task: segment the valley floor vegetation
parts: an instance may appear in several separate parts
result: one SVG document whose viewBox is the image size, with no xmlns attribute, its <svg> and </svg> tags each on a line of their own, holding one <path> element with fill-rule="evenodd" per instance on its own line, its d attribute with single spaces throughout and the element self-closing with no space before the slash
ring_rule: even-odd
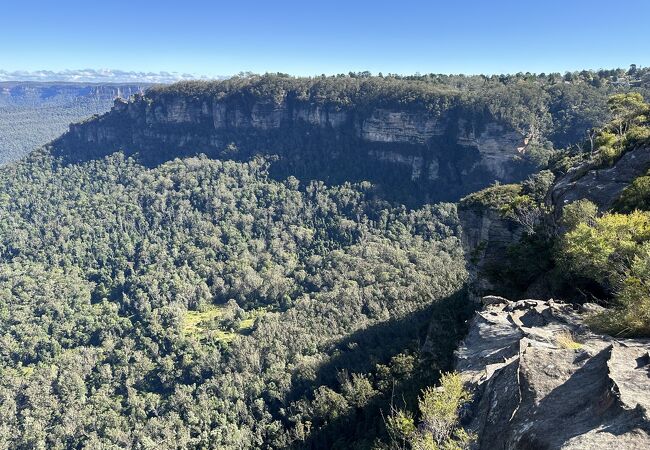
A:
<svg viewBox="0 0 650 450">
<path fill-rule="evenodd" d="M 237 164 L 200 157 L 176 160 L 148 169 L 118 153 L 103 159 L 76 165 L 62 165 L 43 149 L 0 171 L 0 449 L 325 448 L 391 448 L 391 435 L 386 425 L 392 407 L 412 412 L 413 420 L 426 422 L 429 412 L 420 411 L 433 391 L 420 391 L 435 383 L 440 371 L 451 369 L 451 356 L 468 313 L 461 289 L 466 277 L 454 204 L 440 204 L 413 210 L 391 206 L 376 198 L 370 183 L 329 187 L 318 181 L 304 184 L 291 177 L 282 182 L 270 179 L 263 158 Z"/>
</svg>

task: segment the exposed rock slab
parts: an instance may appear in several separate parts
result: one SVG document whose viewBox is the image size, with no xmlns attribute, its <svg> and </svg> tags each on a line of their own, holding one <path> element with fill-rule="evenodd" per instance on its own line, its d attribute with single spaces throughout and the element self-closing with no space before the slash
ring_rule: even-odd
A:
<svg viewBox="0 0 650 450">
<path fill-rule="evenodd" d="M 556 182 L 550 193 L 550 202 L 556 206 L 556 210 L 559 214 L 564 206 L 580 199 L 588 199 L 597 205 L 601 211 L 609 209 L 625 188 L 636 178 L 646 173 L 650 168 L 650 148 L 642 147 L 626 152 L 612 167 L 604 168 L 590 167 L 589 165 L 581 166 L 570 171 Z"/>
<path fill-rule="evenodd" d="M 508 168 L 514 156 L 524 153 L 528 142 L 528 138 L 523 138 L 522 135 L 511 129 L 506 128 L 501 124 L 493 122 L 487 124 L 484 129 L 479 132 L 469 123 L 463 119 L 458 120 L 459 129 L 458 140 L 459 145 L 474 147 L 478 149 L 482 158 L 480 163 L 484 166 L 500 180 L 508 178 Z"/>
<path fill-rule="evenodd" d="M 485 309 L 477 314 L 471 323 L 469 333 L 463 345 L 457 352 L 457 368 L 475 392 L 474 402 L 466 413 L 469 426 L 479 437 L 476 447 L 480 449 L 633 449 L 650 448 L 650 340 L 615 339 L 593 334 L 583 325 L 582 316 L 566 305 L 552 301 L 523 300 L 517 302 L 503 301 L 495 297 L 486 299 Z"/>
<path fill-rule="evenodd" d="M 435 135 L 440 135 L 444 134 L 444 129 L 436 118 L 430 116 L 423 112 L 394 111 L 383 109 L 376 109 L 371 116 L 363 121 L 361 129 L 361 135 L 364 140 L 375 142 L 391 142 L 418 143 L 422 144 L 426 142 Z"/>
</svg>

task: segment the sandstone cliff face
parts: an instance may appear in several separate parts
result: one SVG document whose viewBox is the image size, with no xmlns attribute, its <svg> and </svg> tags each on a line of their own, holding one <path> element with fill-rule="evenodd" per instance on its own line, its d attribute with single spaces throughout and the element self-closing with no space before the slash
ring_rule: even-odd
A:
<svg viewBox="0 0 650 450">
<path fill-rule="evenodd" d="M 489 122 L 482 131 L 477 131 L 473 125 L 462 119 L 459 119 L 459 127 L 458 144 L 465 146 L 478 148 L 482 158 L 481 163 L 499 180 L 504 180 L 508 178 L 508 165 L 507 156 L 504 152 L 504 149 L 509 149 L 508 156 L 512 157 L 524 153 L 528 140 L 515 131 L 506 129 L 504 126 L 496 122 Z M 509 153 L 513 151 L 514 149 L 515 153 Z"/>
<path fill-rule="evenodd" d="M 382 142 L 391 143 L 395 142 L 419 144 L 424 144 L 434 136 L 442 136 L 445 130 L 438 119 L 430 116 L 423 112 L 414 113 L 403 111 L 394 111 L 383 109 L 376 109 L 371 116 L 363 120 L 360 129 L 361 137 L 365 140 L 372 142 Z"/>
<path fill-rule="evenodd" d="M 498 297 L 485 297 L 485 310 L 478 313 L 471 322 L 468 335 L 457 353 L 456 367 L 474 392 L 474 399 L 466 413 L 469 428 L 478 434 L 477 449 L 576 449 L 633 449 L 650 448 L 650 340 L 617 339 L 591 334 L 583 324 L 583 316 L 566 305 L 550 301 L 525 300 L 514 302 Z"/>
<path fill-rule="evenodd" d="M 72 161 L 84 160 L 88 154 L 94 158 L 120 149 L 129 154 L 137 153 L 146 163 L 160 163 L 171 155 L 183 156 L 200 152 L 219 157 L 229 144 L 234 143 L 239 150 L 237 157 L 243 159 L 258 153 L 280 155 L 280 173 L 335 182 L 368 179 L 382 185 L 392 192 L 401 191 L 422 201 L 455 200 L 462 195 L 481 188 L 495 181 L 509 182 L 521 179 L 533 168 L 521 162 L 520 154 L 525 150 L 526 138 L 487 113 L 480 117 L 452 109 L 437 115 L 415 109 L 367 108 L 363 110 L 298 101 L 286 98 L 278 102 L 264 102 L 230 98 L 225 99 L 176 95 L 151 98 L 145 96 L 136 96 L 129 102 L 118 100 L 111 112 L 104 116 L 71 127 L 70 132 L 54 143 L 56 153 Z"/>
<path fill-rule="evenodd" d="M 499 286 L 495 286 L 484 273 L 489 267 L 502 261 L 507 255 L 508 247 L 519 240 L 523 234 L 523 228 L 512 220 L 505 218 L 495 209 L 474 207 L 468 208 L 459 207 L 458 213 L 462 228 L 461 239 L 467 262 L 469 289 L 471 299 L 475 301 L 484 294 L 499 292 Z"/>
<path fill-rule="evenodd" d="M 624 188 L 628 186 L 634 179 L 646 173 L 650 168 L 650 148 L 642 147 L 626 152 L 612 167 L 600 168 L 588 164 L 578 167 L 570 171 L 556 182 L 549 194 L 548 200 L 555 208 L 556 214 L 560 214 L 564 206 L 580 199 L 588 199 L 597 205 L 601 211 L 609 209 L 620 195 Z"/>
</svg>

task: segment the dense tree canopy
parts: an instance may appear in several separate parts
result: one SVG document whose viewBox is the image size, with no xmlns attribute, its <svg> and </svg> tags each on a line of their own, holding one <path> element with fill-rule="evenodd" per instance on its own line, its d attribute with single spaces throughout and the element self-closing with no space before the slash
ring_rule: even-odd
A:
<svg viewBox="0 0 650 450">
<path fill-rule="evenodd" d="M 328 187 L 317 181 L 302 186 L 295 178 L 280 182 L 268 178 L 264 159 L 240 163 L 195 158 L 173 161 L 150 170 L 119 154 L 80 165 L 61 166 L 44 151 L 0 171 L 0 448 L 247 448 L 301 446 L 328 448 L 335 440 L 326 430 L 337 429 L 338 446 L 370 447 L 375 437 L 386 437 L 381 416 L 397 386 L 404 382 L 402 399 L 414 407 L 419 387 L 435 382 L 435 368 L 448 368 L 450 351 L 436 358 L 436 345 L 453 346 L 459 330 L 458 308 L 444 307 L 465 279 L 454 205 L 444 204 L 409 211 L 377 201 L 369 184 Z M 419 354 L 431 315 L 449 323 L 434 340 L 433 361 L 421 366 Z"/>
</svg>

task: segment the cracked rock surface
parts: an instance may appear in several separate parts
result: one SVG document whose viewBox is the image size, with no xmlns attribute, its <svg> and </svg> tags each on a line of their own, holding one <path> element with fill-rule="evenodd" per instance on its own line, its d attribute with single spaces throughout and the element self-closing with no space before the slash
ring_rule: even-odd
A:
<svg viewBox="0 0 650 450">
<path fill-rule="evenodd" d="M 645 174 L 650 168 L 650 149 L 645 146 L 626 152 L 612 167 L 591 167 L 587 164 L 573 169 L 557 181 L 551 190 L 549 200 L 556 208 L 556 214 L 560 214 L 563 207 L 577 200 L 584 199 L 590 200 L 597 205 L 601 211 L 609 209 L 622 192 L 634 179 Z"/>
<path fill-rule="evenodd" d="M 650 449 L 650 340 L 613 338 L 591 333 L 583 323 L 584 315 L 564 304 L 552 301 L 524 300 L 514 302 L 500 297 L 489 296 L 483 298 L 484 309 L 475 316 L 470 325 L 468 336 L 457 352 L 456 368 L 474 391 L 474 400 L 466 412 L 467 426 L 478 435 L 477 449 L 516 449 L 537 450 L 566 449 Z"/>
</svg>

